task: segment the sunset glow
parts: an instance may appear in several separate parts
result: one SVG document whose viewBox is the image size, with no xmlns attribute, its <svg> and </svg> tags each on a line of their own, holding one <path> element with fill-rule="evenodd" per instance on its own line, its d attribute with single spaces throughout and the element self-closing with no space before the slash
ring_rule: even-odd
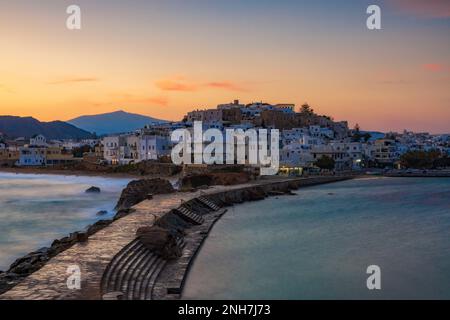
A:
<svg viewBox="0 0 450 320">
<path fill-rule="evenodd" d="M 68 120 L 80 115 L 110 112 L 120 109 L 167 120 L 180 120 L 185 113 L 195 108 L 205 108 L 238 99 L 244 102 L 260 101 L 301 104 L 307 101 L 319 114 L 327 114 L 338 120 L 348 120 L 351 126 L 358 122 L 363 129 L 385 131 L 406 129 L 439 133 L 450 132 L 450 7 L 447 1 L 339 1 L 339 5 L 328 1 L 267 1 L 263 0 L 229 1 L 184 0 L 180 1 L 99 1 L 77 0 L 83 15 L 82 31 L 70 31 L 65 26 L 66 8 L 72 1 L 12 1 L 0 0 L 0 35 L 2 42 L 0 53 L 0 115 L 32 116 L 40 120 Z M 365 26 L 367 4 L 378 2 L 383 12 L 382 31 L 369 31 Z"/>
</svg>

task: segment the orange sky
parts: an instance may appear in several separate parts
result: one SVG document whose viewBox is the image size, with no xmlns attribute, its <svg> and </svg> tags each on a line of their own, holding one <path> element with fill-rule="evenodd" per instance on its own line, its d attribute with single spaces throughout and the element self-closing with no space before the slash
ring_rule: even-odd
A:
<svg viewBox="0 0 450 320">
<path fill-rule="evenodd" d="M 70 31 L 65 28 L 65 8 L 71 2 L 44 0 L 37 3 L 21 0 L 2 4 L 0 14 L 0 36 L 2 43 L 0 54 L 0 115 L 33 116 L 41 120 L 67 120 L 83 114 L 93 114 L 113 111 L 119 109 L 165 119 L 178 120 L 190 109 L 211 107 L 239 98 L 242 102 L 260 101 L 301 104 L 307 101 L 318 113 L 331 115 L 337 120 L 349 120 L 351 124 L 359 123 L 363 129 L 386 131 L 408 129 L 435 132 L 450 132 L 450 68 L 449 17 L 440 6 L 436 16 L 430 7 L 426 16 L 419 16 L 415 0 L 408 6 L 402 0 L 382 2 L 383 28 L 380 32 L 365 29 L 365 6 L 349 0 L 347 5 L 337 8 L 324 1 L 271 2 L 250 0 L 243 4 L 234 0 L 213 2 L 188 0 L 183 2 L 136 1 L 134 6 L 126 7 L 121 1 L 77 1 L 82 9 L 82 31 Z"/>
</svg>

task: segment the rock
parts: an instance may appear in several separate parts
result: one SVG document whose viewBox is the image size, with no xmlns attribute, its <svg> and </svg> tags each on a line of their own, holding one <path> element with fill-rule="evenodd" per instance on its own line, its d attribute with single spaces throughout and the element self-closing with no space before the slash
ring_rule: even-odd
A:
<svg viewBox="0 0 450 320">
<path fill-rule="evenodd" d="M 108 211 L 106 210 L 101 210 L 97 212 L 96 215 L 98 216 L 102 216 L 108 214 Z"/>
<path fill-rule="evenodd" d="M 195 175 L 188 175 L 182 178 L 181 181 L 181 190 L 187 191 L 198 188 L 200 186 L 209 186 L 213 185 L 213 178 L 211 174 L 199 174 Z"/>
<path fill-rule="evenodd" d="M 180 236 L 184 235 L 184 229 L 191 227 L 191 224 L 190 224 L 178 216 L 177 214 L 173 213 L 174 209 L 172 211 L 166 214 L 159 219 L 155 222 L 155 226 L 158 226 L 165 229 L 169 230 L 174 233 L 178 236 Z"/>
<path fill-rule="evenodd" d="M 115 215 L 113 219 L 116 220 L 117 220 L 123 217 L 128 215 L 133 212 L 137 210 L 130 208 L 126 208 L 128 209 L 122 209 L 118 211 Z"/>
<path fill-rule="evenodd" d="M 163 258 L 168 260 L 177 258 L 181 256 L 181 248 L 178 247 L 175 234 L 169 230 L 156 226 L 152 227 L 142 227 L 137 230 L 136 234 L 139 239 L 144 245 L 147 248 Z"/>
<path fill-rule="evenodd" d="M 78 232 L 77 235 L 77 242 L 84 242 L 88 241 L 88 238 L 89 236 L 87 232 Z"/>
<path fill-rule="evenodd" d="M 100 193 L 101 191 L 102 190 L 98 187 L 92 186 L 85 191 L 87 193 Z"/>
<path fill-rule="evenodd" d="M 107 226 L 113 221 L 111 220 L 100 220 L 98 221 L 92 225 L 88 227 L 87 232 L 88 235 L 91 235 L 102 229 Z"/>
<path fill-rule="evenodd" d="M 148 194 L 163 194 L 172 193 L 175 191 L 171 183 L 167 180 L 158 178 L 156 179 L 144 179 L 131 181 L 123 191 L 117 204 L 116 209 L 120 210 L 129 208 L 138 203 L 142 201 L 147 199 Z"/>
<path fill-rule="evenodd" d="M 0 294 L 1 294 L 9 290 L 21 281 L 23 277 L 17 274 L 9 272 L 1 272 L 0 275 Z"/>
<path fill-rule="evenodd" d="M 35 263 L 28 262 L 24 262 L 20 264 L 13 268 L 10 268 L 10 272 L 14 273 L 18 275 L 28 275 L 41 268 L 44 264 L 43 260 L 38 262 L 33 262 Z"/>
<path fill-rule="evenodd" d="M 250 174 L 246 172 L 212 172 L 214 173 L 196 174 L 188 175 L 182 178 L 181 183 L 181 190 L 185 191 L 189 190 L 193 188 L 203 188 L 214 185 L 233 185 L 247 183 L 250 179 Z"/>
</svg>

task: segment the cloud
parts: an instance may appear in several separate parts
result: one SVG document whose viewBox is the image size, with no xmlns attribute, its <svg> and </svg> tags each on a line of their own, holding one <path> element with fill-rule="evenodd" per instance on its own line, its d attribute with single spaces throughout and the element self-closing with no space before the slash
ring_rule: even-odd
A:
<svg viewBox="0 0 450 320">
<path fill-rule="evenodd" d="M 99 79 L 94 77 L 73 77 L 69 78 L 66 78 L 50 82 L 47 83 L 53 85 L 67 84 L 74 83 L 93 82 L 99 81 Z"/>
<path fill-rule="evenodd" d="M 179 91 L 190 92 L 202 90 L 207 89 L 215 89 L 233 91 L 248 91 L 238 84 L 228 81 L 212 81 L 204 83 L 197 82 L 188 80 L 182 76 L 178 76 L 176 77 L 168 78 L 156 81 L 155 86 L 164 91 Z"/>
<path fill-rule="evenodd" d="M 393 7 L 399 11 L 409 14 L 411 14 L 421 18 L 450 18 L 450 0 L 387 0 L 387 3 L 393 5 Z"/>
<path fill-rule="evenodd" d="M 176 77 L 174 78 L 169 78 L 156 81 L 155 84 L 158 88 L 164 91 L 185 91 L 190 92 L 195 91 L 199 88 L 194 84 L 189 82 L 182 77 Z"/>
<path fill-rule="evenodd" d="M 435 73 L 439 72 L 443 72 L 449 70 L 450 70 L 448 67 L 442 64 L 438 63 L 427 63 L 422 66 L 423 69 L 430 72 L 435 72 Z"/>
<path fill-rule="evenodd" d="M 246 89 L 236 84 L 226 81 L 224 82 L 210 82 L 205 85 L 207 87 L 218 89 L 222 89 L 232 91 L 247 91 Z"/>
</svg>

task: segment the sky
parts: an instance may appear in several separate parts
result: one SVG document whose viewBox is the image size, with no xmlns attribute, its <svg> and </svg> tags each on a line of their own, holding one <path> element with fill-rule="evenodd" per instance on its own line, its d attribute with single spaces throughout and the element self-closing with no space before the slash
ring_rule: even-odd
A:
<svg viewBox="0 0 450 320">
<path fill-rule="evenodd" d="M 0 115 L 32 116 L 42 121 L 68 120 L 81 115 L 123 110 L 169 120 L 180 120 L 188 110 L 208 108 L 238 99 L 242 102 L 262 101 L 272 103 L 294 103 L 298 106 L 306 102 L 318 113 L 332 116 L 336 120 L 348 120 L 351 126 L 358 123 L 363 130 L 400 131 L 404 129 L 437 133 L 450 132 L 450 0 L 342 0 L 338 1 L 266 0 L 39 0 L 0 0 Z M 81 9 L 81 30 L 66 29 L 66 7 L 76 3 Z M 367 8 L 371 3 L 381 7 L 381 30 L 369 30 L 366 26 Z"/>
</svg>

